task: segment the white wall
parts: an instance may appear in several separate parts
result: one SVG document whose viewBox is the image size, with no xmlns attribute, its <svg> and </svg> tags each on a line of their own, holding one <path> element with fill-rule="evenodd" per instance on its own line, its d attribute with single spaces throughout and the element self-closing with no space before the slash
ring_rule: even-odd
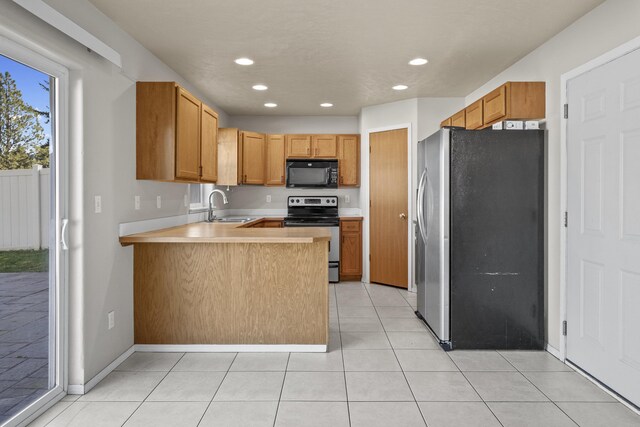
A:
<svg viewBox="0 0 640 427">
<path fill-rule="evenodd" d="M 78 24 L 91 31 L 122 55 L 123 72 L 108 62 L 33 16 L 12 2 L 0 2 L 0 35 L 16 41 L 70 69 L 69 117 L 70 137 L 68 142 L 69 154 L 70 276 L 69 375 L 69 384 L 83 385 L 133 344 L 133 260 L 131 247 L 123 248 L 118 243 L 118 223 L 185 214 L 187 210 L 183 203 L 188 185 L 142 181 L 135 180 L 135 80 L 155 80 L 178 81 L 215 108 L 212 104 L 179 76 L 99 12 L 86 0 L 66 0 L 49 2 Z M 93 199 L 95 195 L 102 195 L 102 214 L 93 214 Z M 115 329 L 107 330 L 107 313 L 113 309 L 116 315 Z M 142 196 L 142 209 L 134 210 L 134 195 Z M 228 119 L 224 112 L 217 108 L 223 127 Z M 162 196 L 162 209 L 155 208 L 156 195 Z"/>
<path fill-rule="evenodd" d="M 234 127 L 244 130 L 265 133 L 282 133 L 289 134 L 300 133 L 323 134 L 355 134 L 359 133 L 358 116 L 230 116 L 228 127 Z M 331 190 L 288 189 L 284 187 L 240 186 L 231 187 L 231 191 L 227 193 L 229 197 L 229 203 L 225 209 L 253 209 L 286 210 L 287 197 L 291 195 L 336 195 L 340 197 L 339 204 L 341 208 L 356 208 L 360 207 L 359 188 Z M 272 199 L 271 203 L 266 202 L 266 195 L 271 195 Z M 350 203 L 345 202 L 345 195 L 349 195 Z M 220 187 L 226 191 L 226 187 Z"/>
<path fill-rule="evenodd" d="M 522 59 L 467 96 L 465 103 L 469 104 L 506 81 L 546 81 L 546 111 L 548 135 L 547 154 L 548 183 L 546 231 L 547 247 L 547 289 L 548 343 L 558 350 L 560 339 L 561 322 L 560 315 L 560 237 L 561 233 L 560 176 L 560 125 L 561 121 L 560 78 L 562 74 L 640 35 L 640 2 L 636 0 L 609 0 L 599 6 Z"/>
</svg>

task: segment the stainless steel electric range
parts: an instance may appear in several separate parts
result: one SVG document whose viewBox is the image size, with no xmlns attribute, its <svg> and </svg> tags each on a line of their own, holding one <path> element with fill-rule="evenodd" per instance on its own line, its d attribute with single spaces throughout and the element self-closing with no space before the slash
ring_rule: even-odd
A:
<svg viewBox="0 0 640 427">
<path fill-rule="evenodd" d="M 338 196 L 315 196 L 311 197 L 297 196 L 290 196 L 288 199 L 288 214 L 284 221 L 284 227 L 326 227 L 331 229 L 331 239 L 329 245 L 329 282 L 338 282 L 339 278 L 340 241 L 339 234 Z"/>
</svg>

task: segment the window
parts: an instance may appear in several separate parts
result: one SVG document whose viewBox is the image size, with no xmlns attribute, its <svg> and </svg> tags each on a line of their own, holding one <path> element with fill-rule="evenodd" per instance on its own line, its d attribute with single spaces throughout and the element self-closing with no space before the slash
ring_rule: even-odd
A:
<svg viewBox="0 0 640 427">
<path fill-rule="evenodd" d="M 214 188 L 214 184 L 189 184 L 190 210 L 190 212 L 195 212 L 200 211 L 208 207 L 208 203 L 206 198 L 210 191 Z"/>
</svg>

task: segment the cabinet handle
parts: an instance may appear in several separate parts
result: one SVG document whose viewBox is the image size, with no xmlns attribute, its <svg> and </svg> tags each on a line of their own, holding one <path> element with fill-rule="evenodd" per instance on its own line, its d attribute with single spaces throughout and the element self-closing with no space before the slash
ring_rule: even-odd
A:
<svg viewBox="0 0 640 427">
<path fill-rule="evenodd" d="M 281 176 L 281 183 L 284 183 L 284 176 Z"/>
<path fill-rule="evenodd" d="M 306 151 L 309 156 L 310 153 L 310 148 L 307 148 Z"/>
<path fill-rule="evenodd" d="M 343 184 L 343 176 L 340 176 L 340 184 Z"/>
<path fill-rule="evenodd" d="M 243 183 L 246 183 L 247 181 L 247 175 L 245 174 L 244 176 Z"/>
</svg>

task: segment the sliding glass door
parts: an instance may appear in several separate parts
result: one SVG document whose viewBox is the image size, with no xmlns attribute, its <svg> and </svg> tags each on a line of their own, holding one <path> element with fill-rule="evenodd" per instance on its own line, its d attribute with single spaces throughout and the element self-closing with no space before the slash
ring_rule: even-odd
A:
<svg viewBox="0 0 640 427">
<path fill-rule="evenodd" d="M 62 396 L 64 387 L 64 368 L 66 247 L 63 226 L 66 222 L 65 157 L 60 110 L 64 108 L 64 97 L 60 96 L 66 85 L 66 70 L 7 40 L 0 38 L 0 425 L 17 425 L 26 421 L 40 410 Z"/>
</svg>

